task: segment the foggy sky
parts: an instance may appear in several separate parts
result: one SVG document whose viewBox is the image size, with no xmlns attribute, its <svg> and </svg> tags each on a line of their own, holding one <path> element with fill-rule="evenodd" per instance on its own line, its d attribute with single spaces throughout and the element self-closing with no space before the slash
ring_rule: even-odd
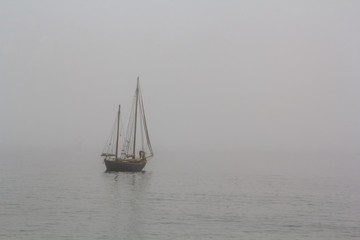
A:
<svg viewBox="0 0 360 240">
<path fill-rule="evenodd" d="M 35 147 L 63 147 L 100 152 L 107 138 L 116 114 L 117 105 L 121 104 L 128 111 L 135 88 L 137 75 L 140 79 L 150 135 L 155 153 L 166 150 L 183 151 L 187 149 L 206 151 L 311 153 L 346 156 L 358 162 L 360 135 L 360 78 L 360 1 L 223 1 L 0 1 L 0 149 Z"/>
</svg>

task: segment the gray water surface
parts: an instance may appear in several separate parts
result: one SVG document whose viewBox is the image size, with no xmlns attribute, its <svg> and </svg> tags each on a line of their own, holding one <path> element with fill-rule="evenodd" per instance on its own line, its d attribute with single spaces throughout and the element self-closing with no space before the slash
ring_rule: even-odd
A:
<svg viewBox="0 0 360 240">
<path fill-rule="evenodd" d="M 14 158 L 9 155 L 1 159 L 0 180 L 0 239 L 185 239 L 347 239 L 360 239 L 360 184 L 348 178 L 336 178 L 315 176 L 291 176 L 268 174 L 244 173 L 236 170 L 226 171 L 214 169 L 208 170 L 205 166 L 197 167 L 189 161 L 172 166 L 171 161 L 182 162 L 181 158 L 176 159 L 174 156 L 158 154 L 146 167 L 145 172 L 135 173 L 104 173 L 105 167 L 97 156 L 76 156 L 59 154 L 54 158 L 40 157 L 32 152 L 20 157 Z"/>
</svg>

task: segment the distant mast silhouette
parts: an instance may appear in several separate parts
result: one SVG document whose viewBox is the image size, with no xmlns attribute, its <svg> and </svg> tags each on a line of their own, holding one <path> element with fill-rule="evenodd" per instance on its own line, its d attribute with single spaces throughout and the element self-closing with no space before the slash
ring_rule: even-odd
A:
<svg viewBox="0 0 360 240">
<path fill-rule="evenodd" d="M 120 119 L 121 115 L 121 107 L 119 104 L 116 120 L 113 129 L 101 155 L 104 159 L 107 171 L 122 171 L 133 172 L 142 171 L 146 164 L 148 159 L 154 155 L 152 149 L 146 121 L 144 106 L 138 76 L 137 81 L 137 85 L 134 98 L 131 109 L 126 133 L 124 138 L 120 156 L 118 156 L 119 143 L 121 140 L 121 124 Z M 137 144 L 138 139 L 137 134 L 141 133 L 140 138 L 141 142 Z M 137 123 L 139 117 L 139 124 Z"/>
</svg>

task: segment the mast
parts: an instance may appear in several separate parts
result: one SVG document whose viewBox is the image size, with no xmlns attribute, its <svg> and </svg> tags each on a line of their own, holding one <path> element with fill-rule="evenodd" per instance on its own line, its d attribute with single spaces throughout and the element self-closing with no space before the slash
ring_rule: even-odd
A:
<svg viewBox="0 0 360 240">
<path fill-rule="evenodd" d="M 136 135 L 137 119 L 137 115 L 138 101 L 139 85 L 139 76 L 137 79 L 136 97 L 136 101 L 135 114 L 135 118 L 134 133 L 133 149 L 133 158 L 135 158 L 135 151 L 136 139 Z"/>
<path fill-rule="evenodd" d="M 119 134 L 119 130 L 120 114 L 120 106 L 119 104 L 118 112 L 117 131 L 116 146 L 116 152 L 115 156 L 116 156 L 115 160 L 117 160 L 118 156 L 118 146 Z"/>
</svg>

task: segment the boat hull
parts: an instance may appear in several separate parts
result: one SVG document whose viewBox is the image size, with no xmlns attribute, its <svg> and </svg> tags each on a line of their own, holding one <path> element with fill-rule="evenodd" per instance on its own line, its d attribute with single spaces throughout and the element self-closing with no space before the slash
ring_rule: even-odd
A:
<svg viewBox="0 0 360 240">
<path fill-rule="evenodd" d="M 144 160 L 136 161 L 136 162 L 117 160 L 118 161 L 104 160 L 104 162 L 106 167 L 106 171 L 111 171 L 120 172 L 118 171 L 125 172 L 137 172 L 142 171 L 145 166 L 147 162 L 145 158 Z"/>
</svg>

